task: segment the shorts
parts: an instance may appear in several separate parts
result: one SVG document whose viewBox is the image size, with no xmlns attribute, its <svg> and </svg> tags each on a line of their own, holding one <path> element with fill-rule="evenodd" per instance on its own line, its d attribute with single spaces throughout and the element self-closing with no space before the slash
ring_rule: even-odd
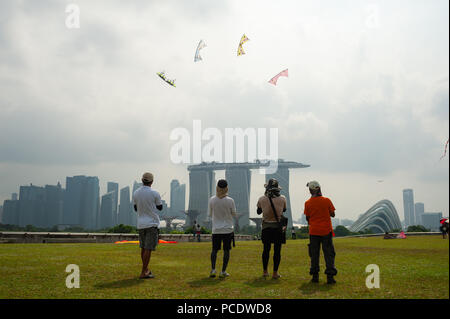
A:
<svg viewBox="0 0 450 319">
<path fill-rule="evenodd" d="M 212 249 L 215 250 L 221 250 L 221 245 L 223 241 L 223 249 L 226 250 L 231 250 L 231 245 L 233 237 L 233 233 L 229 233 L 227 234 L 213 234 L 212 237 Z"/>
<path fill-rule="evenodd" d="M 150 250 L 154 251 L 155 250 L 159 240 L 159 229 L 156 227 L 152 227 L 148 228 L 140 229 L 137 231 L 139 232 L 139 236 L 140 248 L 142 248 L 146 250 Z"/>
<path fill-rule="evenodd" d="M 262 230 L 261 239 L 264 245 L 265 244 L 280 244 L 285 243 L 285 235 L 280 228 L 273 228 L 269 227 Z"/>
</svg>

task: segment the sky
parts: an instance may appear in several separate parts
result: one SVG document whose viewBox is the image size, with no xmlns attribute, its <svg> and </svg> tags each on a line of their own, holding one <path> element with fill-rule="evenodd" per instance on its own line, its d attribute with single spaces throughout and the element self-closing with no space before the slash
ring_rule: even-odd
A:
<svg viewBox="0 0 450 319">
<path fill-rule="evenodd" d="M 449 133 L 449 5 L 447 0 L 426 0 L 364 1 L 360 0 L 278 1 L 223 1 L 71 0 L 1 0 L 0 5 L 0 203 L 23 185 L 65 184 L 65 176 L 84 175 L 100 177 L 101 194 L 106 193 L 106 182 L 117 181 L 120 187 L 129 186 L 147 170 L 155 175 L 154 187 L 169 201 L 171 179 L 189 184 L 187 164 L 174 164 L 169 154 L 175 142 L 169 138 L 175 128 L 184 128 L 192 133 L 194 120 L 201 120 L 202 128 L 215 128 L 222 132 L 227 128 L 278 128 L 278 153 L 280 158 L 312 165 L 308 168 L 291 170 L 290 193 L 294 219 L 298 219 L 309 196 L 306 183 L 311 180 L 319 180 L 324 196 L 331 198 L 336 208 L 336 217 L 355 220 L 379 200 L 390 199 L 403 221 L 402 189 L 413 188 L 415 201 L 425 203 L 425 212 L 442 212 L 445 217 L 449 215 L 449 154 L 441 160 Z M 264 176 L 253 170 L 250 203 L 252 217 L 257 199 L 263 192 Z M 79 28 L 68 27 L 66 23 L 73 11 L 65 12 L 69 3 L 79 7 Z M 290 77 L 281 77 L 276 86 L 269 84 L 270 77 L 287 68 Z M 244 46 L 245 55 L 237 57 L 237 46 L 243 33 L 250 39 Z M 208 45 L 201 51 L 202 61 L 194 63 L 194 52 L 201 39 Z M 176 88 L 164 83 L 155 73 L 165 71 L 169 79 L 176 79 Z M 218 171 L 215 177 L 222 178 L 225 172 Z"/>
</svg>

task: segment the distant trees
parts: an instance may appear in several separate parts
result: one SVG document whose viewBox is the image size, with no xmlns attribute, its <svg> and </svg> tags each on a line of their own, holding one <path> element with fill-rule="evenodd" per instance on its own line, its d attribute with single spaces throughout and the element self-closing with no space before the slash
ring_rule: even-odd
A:
<svg viewBox="0 0 450 319">
<path fill-rule="evenodd" d="M 334 230 L 335 236 L 337 237 L 341 237 L 348 236 L 352 234 L 354 234 L 348 230 L 345 226 L 339 225 Z"/>
<path fill-rule="evenodd" d="M 426 229 L 424 226 L 420 225 L 412 225 L 407 228 L 407 232 L 428 232 L 431 230 Z"/>
<path fill-rule="evenodd" d="M 136 227 L 122 224 L 119 224 L 107 230 L 108 233 L 137 233 L 137 231 Z"/>
</svg>

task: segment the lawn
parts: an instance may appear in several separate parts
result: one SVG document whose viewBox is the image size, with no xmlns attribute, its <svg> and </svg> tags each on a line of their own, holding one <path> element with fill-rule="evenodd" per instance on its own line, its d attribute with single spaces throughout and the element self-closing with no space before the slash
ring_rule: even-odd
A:
<svg viewBox="0 0 450 319">
<path fill-rule="evenodd" d="M 110 244 L 0 244 L 0 298 L 168 298 L 174 299 L 219 298 L 345 298 L 349 299 L 372 298 L 449 298 L 449 241 L 437 236 L 418 236 L 405 239 L 385 240 L 381 238 L 338 238 L 334 240 L 336 251 L 337 285 L 327 285 L 321 256 L 321 275 L 319 284 L 310 283 L 307 247 L 308 240 L 290 240 L 283 246 L 280 270 L 282 278 L 275 280 L 262 278 L 261 254 L 263 245 L 259 241 L 237 242 L 232 251 L 228 271 L 232 275 L 225 279 L 209 278 L 211 242 L 193 243 L 161 244 L 153 255 L 150 265 L 157 278 L 141 280 L 137 279 L 140 269 L 140 258 L 138 246 L 131 244 L 120 245 Z M 77 264 L 80 269 L 80 288 L 68 289 L 65 284 L 68 275 L 65 271 L 67 264 Z M 368 264 L 377 264 L 380 270 L 380 288 L 368 289 L 365 284 L 368 274 L 365 270 Z M 219 252 L 217 269 L 221 267 L 223 252 Z"/>
</svg>

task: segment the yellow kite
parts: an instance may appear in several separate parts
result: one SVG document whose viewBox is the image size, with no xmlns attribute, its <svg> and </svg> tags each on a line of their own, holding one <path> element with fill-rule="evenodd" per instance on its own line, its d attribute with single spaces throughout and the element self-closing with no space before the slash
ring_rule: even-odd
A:
<svg viewBox="0 0 450 319">
<path fill-rule="evenodd" d="M 244 50 L 243 52 L 243 47 L 242 47 L 245 42 L 249 41 L 249 39 L 244 35 L 246 34 L 244 34 L 241 39 L 238 47 L 237 55 L 239 56 L 245 54 Z"/>
</svg>

